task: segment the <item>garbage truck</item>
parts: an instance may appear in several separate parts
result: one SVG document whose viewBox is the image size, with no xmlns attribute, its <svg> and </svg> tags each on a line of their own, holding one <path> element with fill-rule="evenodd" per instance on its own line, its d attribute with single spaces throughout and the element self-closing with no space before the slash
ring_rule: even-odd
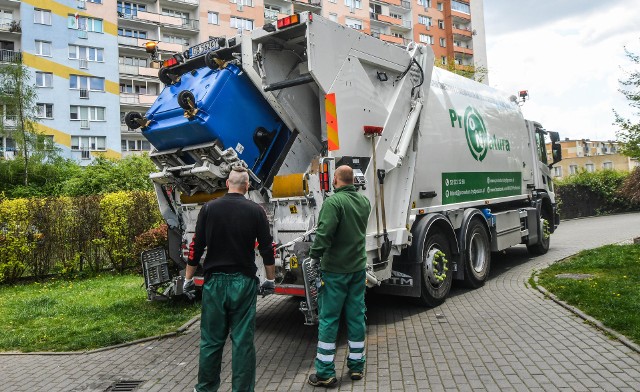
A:
<svg viewBox="0 0 640 392">
<path fill-rule="evenodd" d="M 523 117 L 516 97 L 434 66 L 434 54 L 430 47 L 412 43 L 405 47 L 393 45 L 310 13 L 294 14 L 246 34 L 204 42 L 164 60 L 158 76 L 166 86 L 147 113 L 126 113 L 127 126 L 139 129 L 155 148 L 150 155 L 159 170 L 151 175 L 162 215 L 169 228 L 169 250 L 155 249 L 141 255 L 150 298 L 182 295 L 183 270 L 200 206 L 225 193 L 225 179 L 236 164 L 249 171 L 251 186 L 247 197 L 263 206 L 270 221 L 276 256 L 276 293 L 301 297 L 300 308 L 308 325 L 317 322 L 317 270 L 308 255 L 322 203 L 333 194 L 333 171 L 343 164 L 353 168 L 355 188 L 370 200 L 372 207 L 366 237 L 368 288 L 381 293 L 415 298 L 418 303 L 433 307 L 444 302 L 455 279 L 472 288 L 482 287 L 490 272 L 492 253 L 523 244 L 533 256 L 548 252 L 551 235 L 560 223 L 550 168 L 562 158 L 558 135 Z M 548 158 L 544 140 L 551 139 L 552 153 Z M 167 264 L 176 266 L 173 274 Z"/>
</svg>

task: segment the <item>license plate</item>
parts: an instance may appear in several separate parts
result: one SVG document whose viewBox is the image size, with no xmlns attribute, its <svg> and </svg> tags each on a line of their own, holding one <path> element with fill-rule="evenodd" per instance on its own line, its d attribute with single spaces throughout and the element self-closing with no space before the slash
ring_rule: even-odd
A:
<svg viewBox="0 0 640 392">
<path fill-rule="evenodd" d="M 192 47 L 188 49 L 188 55 L 190 59 L 203 55 L 213 49 L 217 49 L 219 47 L 217 38 L 201 43 Z"/>
</svg>

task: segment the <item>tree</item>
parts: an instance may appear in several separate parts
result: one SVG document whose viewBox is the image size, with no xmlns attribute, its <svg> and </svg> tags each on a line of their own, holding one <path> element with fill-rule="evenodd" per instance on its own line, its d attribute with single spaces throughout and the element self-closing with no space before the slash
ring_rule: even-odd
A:
<svg viewBox="0 0 640 392">
<path fill-rule="evenodd" d="M 487 78 L 488 70 L 484 67 L 478 67 L 471 65 L 467 66 L 461 65 L 457 65 L 453 59 L 447 59 L 447 64 L 442 64 L 441 61 L 436 59 L 434 64 L 438 67 L 467 78 L 475 80 L 481 83 Z"/>
<path fill-rule="evenodd" d="M 30 169 L 34 161 L 40 163 L 46 159 L 57 155 L 58 151 L 53 145 L 53 141 L 36 130 L 36 105 L 37 93 L 34 85 L 30 83 L 30 71 L 18 60 L 0 65 L 0 100 L 4 113 L 0 113 L 2 121 L 0 121 L 0 135 L 10 137 L 15 141 L 17 153 L 20 157 L 21 164 L 22 180 L 24 186 L 29 186 Z"/>
<path fill-rule="evenodd" d="M 640 159 L 640 123 L 635 123 L 630 119 L 623 117 L 614 110 L 615 122 L 620 128 L 617 134 L 617 138 L 623 145 L 621 151 L 623 154 L 632 158 Z M 623 87 L 619 90 L 627 99 L 632 108 L 640 109 L 640 72 L 637 68 L 630 73 L 627 79 L 618 81 Z M 626 55 L 635 66 L 640 65 L 640 56 L 636 55 L 625 48 Z"/>
</svg>

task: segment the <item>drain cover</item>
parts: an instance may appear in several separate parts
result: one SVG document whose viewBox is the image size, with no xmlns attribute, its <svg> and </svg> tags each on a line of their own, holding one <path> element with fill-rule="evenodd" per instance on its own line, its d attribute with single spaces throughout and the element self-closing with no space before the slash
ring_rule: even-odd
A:
<svg viewBox="0 0 640 392">
<path fill-rule="evenodd" d="M 144 383 L 144 381 L 128 380 L 122 380 L 116 382 L 108 388 L 105 392 L 128 392 L 135 391 L 138 387 Z"/>
</svg>

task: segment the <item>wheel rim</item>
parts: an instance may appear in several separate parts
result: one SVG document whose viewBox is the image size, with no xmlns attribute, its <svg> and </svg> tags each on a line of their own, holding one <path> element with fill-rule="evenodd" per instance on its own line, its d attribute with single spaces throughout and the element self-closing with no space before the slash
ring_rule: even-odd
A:
<svg viewBox="0 0 640 392">
<path fill-rule="evenodd" d="M 480 233 L 475 232 L 472 236 L 470 240 L 469 252 L 469 256 L 473 270 L 477 273 L 481 273 L 484 271 L 487 261 L 487 248 L 486 243 Z"/>
<path fill-rule="evenodd" d="M 444 269 L 446 265 L 442 262 L 438 262 L 437 265 L 434 265 L 435 255 L 439 252 L 444 252 L 439 248 L 438 244 L 434 244 L 426 251 L 426 257 L 423 262 L 424 264 L 423 273 L 425 278 L 429 283 L 432 287 L 437 288 L 443 285 L 446 279 L 444 280 L 438 280 L 436 276 L 445 273 Z"/>
</svg>

